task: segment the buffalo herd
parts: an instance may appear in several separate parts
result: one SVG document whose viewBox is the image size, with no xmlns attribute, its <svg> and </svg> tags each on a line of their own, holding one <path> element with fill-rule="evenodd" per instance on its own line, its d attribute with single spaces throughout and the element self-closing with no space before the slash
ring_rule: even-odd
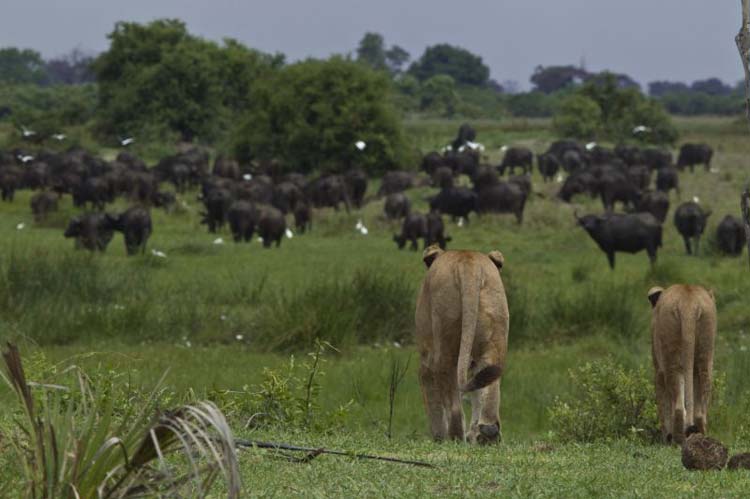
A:
<svg viewBox="0 0 750 499">
<path fill-rule="evenodd" d="M 117 230 L 123 234 L 127 255 L 144 252 L 152 230 L 150 207 L 159 207 L 169 211 L 176 203 L 176 197 L 194 188 L 202 205 L 201 222 L 213 234 L 227 225 L 236 243 L 250 242 L 256 234 L 266 247 L 279 246 L 285 235 L 291 235 L 286 216 L 290 217 L 298 234 L 311 230 L 314 212 L 316 208 L 359 209 L 372 198 L 365 199 L 369 180 L 363 169 L 352 168 L 342 173 L 327 173 L 312 178 L 299 173 L 284 173 L 277 163 L 243 165 L 223 154 L 211 161 L 208 150 L 190 145 L 150 166 L 126 149 L 108 162 L 77 147 L 64 152 L 14 150 L 0 154 L 0 189 L 3 201 L 13 202 L 16 189 L 35 190 L 29 202 L 35 221 L 41 222 L 58 207 L 58 199 L 67 194 L 82 212 L 71 219 L 63 235 L 75 239 L 76 247 L 103 252 Z M 392 237 L 400 249 L 408 244 L 416 251 L 419 240 L 445 248 L 451 237 L 446 236 L 442 215 L 461 225 L 470 223 L 471 214 L 512 214 L 518 224 L 523 224 L 525 207 L 532 193 L 531 172 L 534 162 L 545 183 L 560 183 L 556 198 L 567 204 L 580 195 L 601 199 L 604 214 L 576 216 L 577 222 L 603 251 L 614 269 L 615 253 L 646 251 L 652 264 L 662 243 L 662 227 L 670 208 L 670 190 L 679 195 L 679 172 L 701 165 L 710 172 L 713 152 L 709 145 L 687 143 L 680 148 L 676 163 L 668 150 L 627 145 L 606 148 L 594 143 L 584 144 L 571 140 L 557 140 L 538 156 L 525 146 L 502 147 L 503 157 L 497 166 L 487 165 L 473 128 L 462 124 L 456 139 L 442 151 L 425 154 L 421 163 L 421 172 L 392 170 L 384 174 L 373 199 L 383 199 L 385 219 L 402 222 L 401 232 Z M 684 240 L 687 254 L 696 254 L 710 213 L 695 200 L 678 205 L 674 213 L 674 224 Z M 741 220 L 728 214 L 718 226 L 716 239 L 719 250 L 730 255 L 740 255 L 745 238 Z M 436 190 L 426 200 L 430 209 L 424 214 L 414 210 L 405 190 L 430 186 Z M 128 201 L 131 207 L 116 215 L 104 210 L 118 197 Z"/>
</svg>

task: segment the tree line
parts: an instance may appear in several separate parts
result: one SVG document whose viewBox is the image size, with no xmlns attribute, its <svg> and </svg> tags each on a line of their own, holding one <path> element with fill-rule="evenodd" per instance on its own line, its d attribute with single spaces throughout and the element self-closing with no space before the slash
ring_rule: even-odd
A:
<svg viewBox="0 0 750 499">
<path fill-rule="evenodd" d="M 714 78 L 686 84 L 651 82 L 649 98 L 629 75 L 608 72 L 592 73 L 575 66 L 538 66 L 531 77 L 533 91 L 512 93 L 513 82 L 496 82 L 481 57 L 463 48 L 447 44 L 430 45 L 416 60 L 399 45 L 388 46 L 380 33 L 366 33 L 352 53 L 289 63 L 282 54 L 269 54 L 247 47 L 233 38 L 215 42 L 191 34 L 180 19 L 160 19 L 148 23 L 118 22 L 109 36 L 109 49 L 94 57 L 77 50 L 63 57 L 46 61 L 36 51 L 14 48 L 0 49 L 0 120 L 11 121 L 19 128 L 32 125 L 41 137 L 68 127 L 84 127 L 102 143 L 115 145 L 121 137 L 136 135 L 139 141 L 174 143 L 178 141 L 204 142 L 246 161 L 282 161 L 299 172 L 319 167 L 341 169 L 356 165 L 379 170 L 404 163 L 415 155 L 404 141 L 400 123 L 405 114 L 471 118 L 515 116 L 555 116 L 554 125 L 561 136 L 591 139 L 631 140 L 632 126 L 646 126 L 651 134 L 638 137 L 643 141 L 668 144 L 676 137 L 666 112 L 716 112 L 719 99 L 727 114 L 735 104 L 736 90 Z M 364 150 L 354 146 L 360 140 L 366 143 Z"/>
</svg>

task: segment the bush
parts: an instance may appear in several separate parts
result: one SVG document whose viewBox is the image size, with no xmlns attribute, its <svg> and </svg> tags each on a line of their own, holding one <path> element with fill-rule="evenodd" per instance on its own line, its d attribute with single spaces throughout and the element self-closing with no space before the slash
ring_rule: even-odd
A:
<svg viewBox="0 0 750 499">
<path fill-rule="evenodd" d="M 233 151 L 241 161 L 278 159 L 287 170 L 308 173 L 316 169 L 341 170 L 353 165 L 362 166 L 370 173 L 377 173 L 398 164 L 405 149 L 400 122 L 388 99 L 392 84 L 385 73 L 373 71 L 364 65 L 338 57 L 327 60 L 309 60 L 288 66 L 259 83 L 251 97 L 252 109 L 242 117 L 233 134 Z M 361 152 L 354 145 L 359 140 L 366 142 L 366 148 Z"/>
<path fill-rule="evenodd" d="M 413 325 L 413 315 L 415 290 L 403 276 L 374 268 L 358 270 L 350 281 L 335 280 L 316 284 L 292 295 L 279 294 L 273 302 L 261 308 L 257 314 L 254 341 L 259 347 L 269 351 L 286 351 L 311 348 L 317 341 L 326 341 L 338 347 L 359 343 L 372 343 L 376 341 L 403 341 L 411 336 Z"/>
<path fill-rule="evenodd" d="M 240 420 L 243 425 L 256 427 L 272 427 L 313 429 L 318 431 L 339 428 L 348 409 L 348 404 L 328 412 L 322 411 L 319 403 L 320 389 L 319 379 L 326 375 L 322 369 L 325 362 L 324 351 L 332 348 L 326 343 L 316 342 L 315 350 L 307 354 L 307 359 L 298 364 L 292 356 L 285 368 L 276 369 L 264 368 L 262 381 L 256 386 L 244 385 L 240 391 L 218 390 L 210 392 L 208 398 L 217 404 L 228 417 Z"/>
<path fill-rule="evenodd" d="M 584 140 L 590 140 L 596 137 L 601 128 L 602 114 L 601 110 L 596 102 L 589 98 L 581 95 L 576 94 L 563 99 L 553 119 L 553 127 L 558 135 L 562 137 L 572 137 Z"/>
<path fill-rule="evenodd" d="M 557 400 L 550 410 L 550 417 L 556 436 L 563 441 L 589 442 L 622 438 L 633 438 L 647 442 L 656 442 L 660 436 L 657 409 L 651 375 L 646 368 L 627 369 L 617 364 L 611 359 L 586 364 L 569 372 L 570 381 L 577 390 L 574 400 L 568 401 Z"/>
<path fill-rule="evenodd" d="M 678 134 L 668 115 L 660 103 L 641 94 L 639 90 L 631 87 L 623 88 L 619 85 L 615 74 L 604 73 L 598 77 L 590 80 L 563 101 L 555 114 L 553 124 L 559 136 L 588 140 L 597 138 L 620 142 L 625 142 L 637 140 L 648 143 L 661 144 L 672 144 L 677 140 Z M 637 126 L 645 126 L 650 130 L 635 137 L 632 130 Z"/>
</svg>

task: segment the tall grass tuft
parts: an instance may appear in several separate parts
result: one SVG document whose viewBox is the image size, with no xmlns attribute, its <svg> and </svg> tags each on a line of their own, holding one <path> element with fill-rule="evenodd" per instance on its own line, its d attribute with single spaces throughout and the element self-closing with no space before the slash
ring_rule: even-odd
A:
<svg viewBox="0 0 750 499">
<path fill-rule="evenodd" d="M 183 406 L 171 411 L 157 411 L 160 389 L 155 389 L 143 404 L 128 404 L 125 414 L 116 416 L 115 402 L 105 387 L 94 386 L 79 369 L 67 369 L 67 374 L 77 374 L 71 389 L 59 384 L 38 384 L 27 380 L 20 354 L 16 347 L 10 344 L 3 354 L 6 372 L 0 376 L 16 395 L 16 428 L 5 435 L 21 476 L 21 489 L 29 498 L 119 498 L 155 496 L 206 497 L 219 475 L 225 478 L 228 498 L 239 498 L 240 486 L 238 465 L 233 435 L 222 413 L 212 403 L 202 402 Z"/>
<path fill-rule="evenodd" d="M 638 337 L 646 328 L 646 317 L 644 293 L 640 284 L 592 281 L 580 285 L 559 287 L 547 298 L 545 321 L 546 337 L 577 337 L 601 333 L 606 333 L 620 339 L 632 340 Z"/>
<path fill-rule="evenodd" d="M 264 350 L 273 351 L 284 351 L 308 349 L 314 346 L 316 340 L 326 341 L 338 347 L 361 343 L 373 343 L 379 341 L 403 341 L 411 337 L 413 326 L 413 317 L 415 290 L 403 276 L 376 267 L 359 269 L 350 280 L 332 280 L 320 282 L 293 294 L 279 293 L 271 303 L 261 307 L 256 317 L 253 342 Z"/>
</svg>

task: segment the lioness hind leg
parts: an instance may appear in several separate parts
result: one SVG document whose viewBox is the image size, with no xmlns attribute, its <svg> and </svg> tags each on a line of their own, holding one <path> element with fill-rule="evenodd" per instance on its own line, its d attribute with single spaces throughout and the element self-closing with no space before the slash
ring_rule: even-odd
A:
<svg viewBox="0 0 750 499">
<path fill-rule="evenodd" d="M 431 434 L 434 440 L 439 441 L 445 440 L 448 436 L 448 423 L 444 406 L 441 397 L 439 386 L 434 372 L 429 367 L 423 366 L 420 369 L 420 383 L 426 410 L 430 423 Z"/>
<path fill-rule="evenodd" d="M 471 397 L 472 405 L 472 422 L 467 437 L 468 440 L 472 443 L 484 444 L 495 443 L 502 439 L 499 413 L 500 399 L 500 381 L 499 379 L 489 385 L 472 393 Z"/>
<path fill-rule="evenodd" d="M 684 374 L 671 372 L 667 374 L 667 383 L 671 400 L 671 432 L 673 441 L 678 444 L 682 444 L 684 441 L 686 428 L 685 423 L 686 412 L 685 407 L 685 383 Z"/>
<path fill-rule="evenodd" d="M 454 440 L 464 441 L 465 437 L 464 432 L 464 417 L 462 403 L 455 372 L 441 378 L 441 387 L 443 391 L 443 402 L 448 418 L 448 433 L 450 438 Z"/>
<path fill-rule="evenodd" d="M 671 406 L 663 372 L 657 371 L 655 377 L 655 388 L 657 403 L 658 417 L 661 431 L 664 442 L 668 443 L 668 436 L 671 432 L 670 411 Z"/>
</svg>

